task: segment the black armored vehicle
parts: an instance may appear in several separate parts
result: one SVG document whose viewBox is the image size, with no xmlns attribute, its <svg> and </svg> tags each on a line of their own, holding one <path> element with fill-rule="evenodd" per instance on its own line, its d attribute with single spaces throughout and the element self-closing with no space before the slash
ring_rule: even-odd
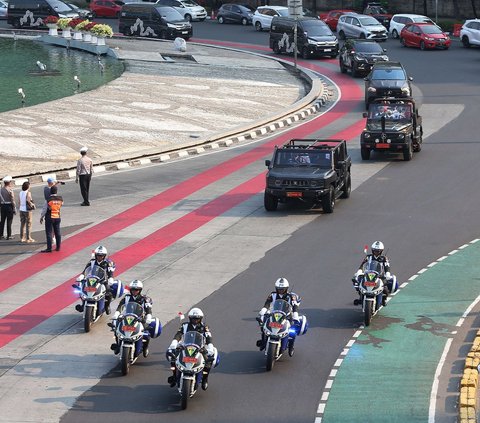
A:
<svg viewBox="0 0 480 423">
<path fill-rule="evenodd" d="M 411 160 L 413 156 L 413 152 L 421 152 L 423 131 L 422 124 L 422 120 L 415 102 L 412 98 L 386 98 L 384 99 L 375 99 L 369 104 L 368 111 L 363 113 L 363 117 L 367 118 L 366 126 L 361 135 L 360 143 L 361 147 L 361 156 L 363 160 L 369 160 L 371 151 L 375 151 L 395 153 L 402 153 L 405 161 Z"/>
<path fill-rule="evenodd" d="M 321 203 L 324 213 L 333 213 L 336 199 L 340 197 L 349 198 L 351 190 L 351 159 L 347 152 L 346 140 L 300 139 L 292 139 L 282 146 L 276 146 L 271 160 L 266 160 L 265 164 L 268 168 L 264 198 L 264 206 L 267 211 L 276 211 L 279 202 L 285 203 L 289 200 L 297 199 L 312 204 Z"/>
</svg>

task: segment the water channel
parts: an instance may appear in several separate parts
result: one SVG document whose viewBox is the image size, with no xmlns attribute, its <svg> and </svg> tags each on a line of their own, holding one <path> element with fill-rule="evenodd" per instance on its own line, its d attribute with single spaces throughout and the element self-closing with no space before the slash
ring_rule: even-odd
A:
<svg viewBox="0 0 480 423">
<path fill-rule="evenodd" d="M 0 112 L 16 109 L 42 103 L 94 89 L 120 76 L 124 70 L 124 63 L 106 55 L 99 58 L 93 54 L 63 47 L 49 45 L 37 40 L 30 40 L 6 38 L 0 38 Z M 19 88 L 24 92 L 24 98 L 19 92 Z"/>
</svg>

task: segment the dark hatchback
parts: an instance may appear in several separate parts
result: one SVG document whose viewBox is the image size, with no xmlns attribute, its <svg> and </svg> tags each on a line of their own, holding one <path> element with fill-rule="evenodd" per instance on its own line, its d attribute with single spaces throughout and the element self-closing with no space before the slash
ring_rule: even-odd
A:
<svg viewBox="0 0 480 423">
<path fill-rule="evenodd" d="M 410 97 L 412 94 L 412 88 L 410 82 L 414 79 L 408 75 L 404 67 L 398 62 L 393 62 L 387 61 L 385 62 L 378 62 L 374 64 L 370 73 L 365 79 L 365 102 L 366 108 L 374 98 L 380 98 L 397 97 L 395 98 Z"/>
<path fill-rule="evenodd" d="M 244 25 L 251 25 L 253 17 L 253 10 L 245 5 L 235 4 L 223 4 L 220 8 L 217 13 L 217 20 L 220 24 L 227 23 L 235 23 Z"/>
<path fill-rule="evenodd" d="M 350 70 L 353 77 L 357 77 L 361 74 L 365 75 L 369 73 L 376 62 L 386 61 L 390 60 L 386 54 L 386 50 L 373 40 L 347 39 L 340 50 L 339 59 L 340 72 L 345 73 Z"/>
</svg>

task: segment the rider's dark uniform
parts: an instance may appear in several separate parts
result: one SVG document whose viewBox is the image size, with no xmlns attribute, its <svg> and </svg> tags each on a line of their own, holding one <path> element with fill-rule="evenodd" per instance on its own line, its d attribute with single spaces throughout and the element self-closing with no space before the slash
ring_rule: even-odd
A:
<svg viewBox="0 0 480 423">
<path fill-rule="evenodd" d="M 268 296 L 263 307 L 269 309 L 272 302 L 276 301 L 277 300 L 283 300 L 287 302 L 291 305 L 292 309 L 292 312 L 298 312 L 298 298 L 296 294 L 291 292 L 288 292 L 282 295 L 279 294 L 275 291 Z"/>
<path fill-rule="evenodd" d="M 102 262 L 98 263 L 96 259 L 92 258 L 86 265 L 82 273 L 86 274 L 85 273 L 91 266 L 96 265 L 104 269 L 106 275 L 106 279 L 102 282 L 105 286 L 106 290 L 105 297 L 105 310 L 107 314 L 110 314 L 110 304 L 113 298 L 112 292 L 108 284 L 108 279 L 113 278 L 113 274 L 115 270 L 115 264 L 111 259 L 105 258 Z"/>
<path fill-rule="evenodd" d="M 382 264 L 385 273 L 390 271 L 390 265 L 389 261 L 387 257 L 382 255 L 376 257 L 372 254 L 367 254 L 366 256 L 359 267 L 362 271 L 364 265 L 370 260 L 374 260 Z"/>
<path fill-rule="evenodd" d="M 122 308 L 127 304 L 130 302 L 134 302 L 140 305 L 141 305 L 144 310 L 145 314 L 144 319 L 146 314 L 152 314 L 152 299 L 149 297 L 145 295 L 140 294 L 135 297 L 137 298 L 134 298 L 131 294 L 127 294 L 122 299 L 119 304 L 116 311 L 121 312 Z"/>
</svg>

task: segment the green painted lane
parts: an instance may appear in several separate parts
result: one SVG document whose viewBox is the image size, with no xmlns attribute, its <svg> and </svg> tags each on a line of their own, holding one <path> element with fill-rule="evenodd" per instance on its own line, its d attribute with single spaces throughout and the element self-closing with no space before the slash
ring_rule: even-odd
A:
<svg viewBox="0 0 480 423">
<path fill-rule="evenodd" d="M 421 274 L 394 296 L 357 338 L 339 368 L 330 391 L 321 423 L 375 422 L 405 423 L 428 422 L 431 390 L 436 370 L 448 339 L 452 337 L 457 323 L 465 311 L 480 293 L 480 242 L 475 242 L 449 256 Z"/>
</svg>

